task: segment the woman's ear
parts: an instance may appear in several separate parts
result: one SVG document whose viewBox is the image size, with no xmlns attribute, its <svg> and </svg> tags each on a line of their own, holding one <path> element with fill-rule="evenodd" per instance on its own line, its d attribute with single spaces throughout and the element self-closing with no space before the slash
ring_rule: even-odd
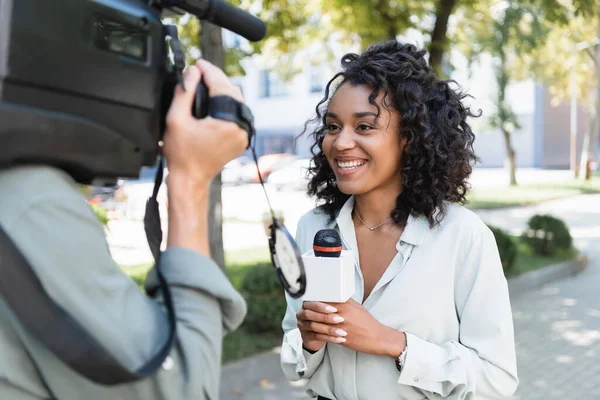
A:
<svg viewBox="0 0 600 400">
<path fill-rule="evenodd" d="M 409 146 L 407 145 L 408 139 L 406 136 L 402 136 L 400 140 L 400 144 L 402 151 L 403 154 L 408 152 L 409 150 Z"/>
</svg>

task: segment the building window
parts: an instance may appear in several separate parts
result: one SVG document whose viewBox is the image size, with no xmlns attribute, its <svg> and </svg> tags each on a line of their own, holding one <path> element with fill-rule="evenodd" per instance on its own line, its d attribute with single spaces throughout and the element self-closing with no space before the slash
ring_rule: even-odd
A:
<svg viewBox="0 0 600 400">
<path fill-rule="evenodd" d="M 289 90 L 288 85 L 283 82 L 272 72 L 266 70 L 262 70 L 260 76 L 261 81 L 260 83 L 261 97 L 267 98 L 272 97 L 277 97 L 286 96 L 289 94 Z"/>
<path fill-rule="evenodd" d="M 324 91 L 324 72 L 322 67 L 312 67 L 310 70 L 310 93 L 320 93 Z"/>
</svg>

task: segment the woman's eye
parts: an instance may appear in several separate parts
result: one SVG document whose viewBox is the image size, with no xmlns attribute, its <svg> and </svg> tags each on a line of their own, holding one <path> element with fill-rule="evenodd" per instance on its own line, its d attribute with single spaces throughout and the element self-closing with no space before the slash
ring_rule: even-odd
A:
<svg viewBox="0 0 600 400">
<path fill-rule="evenodd" d="M 358 126 L 358 130 L 361 131 L 367 131 L 372 129 L 372 127 L 368 125 L 362 124 Z"/>
<path fill-rule="evenodd" d="M 337 125 L 331 124 L 327 124 L 326 127 L 327 130 L 330 131 L 334 131 L 338 129 Z"/>
</svg>

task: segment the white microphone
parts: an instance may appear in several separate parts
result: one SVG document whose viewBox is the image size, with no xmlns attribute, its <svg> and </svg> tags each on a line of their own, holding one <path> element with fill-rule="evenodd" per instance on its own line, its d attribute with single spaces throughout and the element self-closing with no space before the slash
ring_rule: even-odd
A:
<svg viewBox="0 0 600 400">
<path fill-rule="evenodd" d="M 316 233 L 313 243 L 313 249 L 302 255 L 307 280 L 306 292 L 302 297 L 303 301 L 340 302 L 346 302 L 355 292 L 354 272 L 354 251 L 343 250 L 341 239 L 338 232 L 332 229 L 322 229 Z"/>
</svg>

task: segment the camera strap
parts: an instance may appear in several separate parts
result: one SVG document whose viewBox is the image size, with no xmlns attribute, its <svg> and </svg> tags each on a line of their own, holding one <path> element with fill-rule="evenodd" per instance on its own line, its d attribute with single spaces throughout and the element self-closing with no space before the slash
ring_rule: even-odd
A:
<svg viewBox="0 0 600 400">
<path fill-rule="evenodd" d="M 146 230 L 151 233 L 148 238 L 156 263 L 156 270 L 168 315 L 169 329 L 168 339 L 151 359 L 135 371 L 131 371 L 123 366 L 75 319 L 49 296 L 28 261 L 4 230 L 0 226 L 0 293 L 25 329 L 37 340 L 49 349 L 56 357 L 73 370 L 95 383 L 106 385 L 114 385 L 132 382 L 151 376 L 159 369 L 172 348 L 175 334 L 175 314 L 170 292 L 165 279 L 160 270 L 159 262 L 161 233 L 157 235 L 160 230 L 160 218 L 156 198 L 162 177 L 162 158 L 153 195 L 147 203 Z"/>
<path fill-rule="evenodd" d="M 252 145 L 255 134 L 253 115 L 249 107 L 233 98 L 225 95 L 220 95 L 218 96 L 210 97 L 208 108 L 208 113 L 211 117 L 236 123 L 240 127 L 248 133 L 248 149 Z"/>
</svg>

